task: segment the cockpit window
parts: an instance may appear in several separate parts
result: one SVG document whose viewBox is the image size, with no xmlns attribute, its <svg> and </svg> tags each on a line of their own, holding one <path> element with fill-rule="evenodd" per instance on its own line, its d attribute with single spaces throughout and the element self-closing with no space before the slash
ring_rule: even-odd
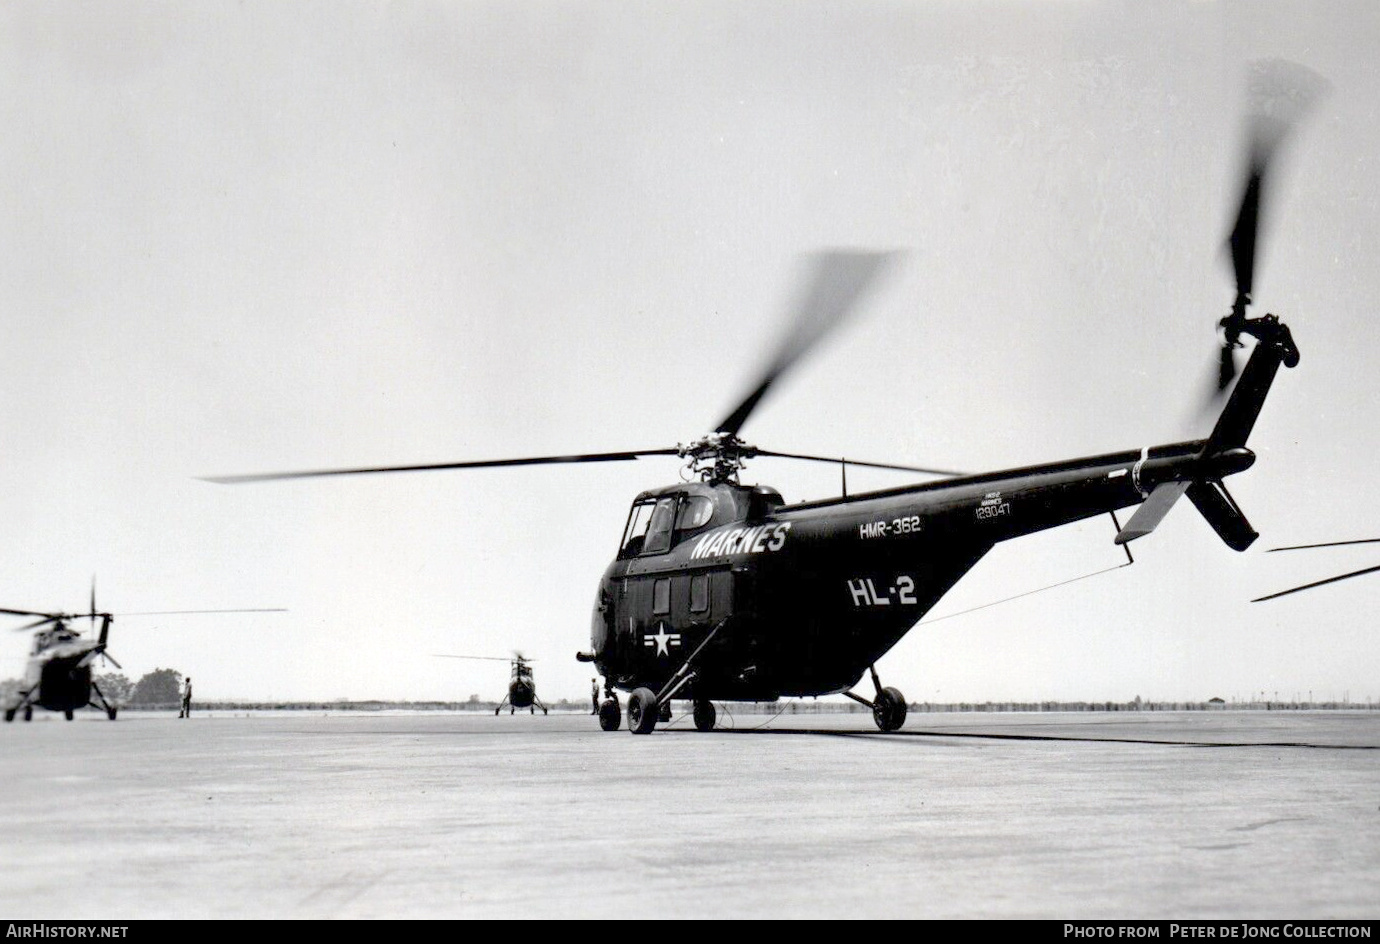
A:
<svg viewBox="0 0 1380 944">
<path fill-rule="evenodd" d="M 646 537 L 643 553 L 657 553 L 666 551 L 670 546 L 677 502 L 675 495 L 659 499 L 652 514 Z"/>
<path fill-rule="evenodd" d="M 676 529 L 684 531 L 696 529 L 707 523 L 713 515 L 714 507 L 713 503 L 708 497 L 696 495 L 687 497 L 681 506 L 677 519 Z"/>
<path fill-rule="evenodd" d="M 654 508 L 656 503 L 652 500 L 636 503 L 630 513 L 628 524 L 620 551 L 620 557 L 631 557 L 641 553 Z"/>
</svg>

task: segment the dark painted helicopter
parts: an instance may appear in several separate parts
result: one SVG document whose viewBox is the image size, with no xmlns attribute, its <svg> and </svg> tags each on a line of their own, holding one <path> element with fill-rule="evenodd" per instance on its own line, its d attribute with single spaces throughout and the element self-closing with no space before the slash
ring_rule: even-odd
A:
<svg viewBox="0 0 1380 944">
<path fill-rule="evenodd" d="M 67 720 L 73 720 L 74 711 L 90 705 L 104 710 L 111 721 L 116 719 L 118 707 L 103 694 L 92 676 L 92 665 L 98 657 L 121 669 L 119 664 L 106 650 L 112 614 L 96 612 L 93 593 L 90 613 L 84 614 L 42 613 L 22 610 L 0 609 L 0 614 L 39 617 L 38 621 L 22 626 L 19 630 L 37 630 L 16 704 L 5 708 L 4 720 L 11 723 L 21 709 L 25 721 L 31 721 L 34 706 L 64 713 Z M 69 627 L 67 622 L 80 617 L 101 621 L 99 635 L 94 639 L 85 637 Z"/>
<path fill-rule="evenodd" d="M 548 707 L 537 698 L 533 672 L 529 663 L 535 660 L 526 658 L 522 653 L 515 651 L 512 659 L 484 656 L 450 655 L 443 654 L 439 657 L 450 658 L 509 662 L 511 666 L 510 684 L 504 698 L 494 710 L 497 717 L 505 703 L 510 706 L 510 716 L 516 709 L 527 708 L 534 715 L 536 707 L 541 707 L 544 714 L 548 714 Z"/>
<path fill-rule="evenodd" d="M 752 391 L 707 435 L 678 447 L 619 452 L 218 477 L 210 481 L 238 482 L 391 472 L 625 461 L 654 456 L 681 456 L 695 481 L 642 492 L 632 503 L 616 558 L 605 570 L 596 594 L 589 651 L 577 655 L 603 673 L 606 698 L 598 715 L 605 731 L 619 728 L 622 714 L 615 690 L 630 692 L 626 716 L 632 733 L 650 733 L 675 697 L 692 700 L 695 727 L 706 731 L 715 725 L 714 700 L 761 700 L 840 693 L 870 708 L 878 729 L 892 732 L 904 724 L 908 704 L 898 689 L 882 686 L 875 664 L 998 542 L 1127 508 L 1140 506 L 1114 539 L 1119 545 L 1150 534 L 1184 494 L 1228 546 L 1241 552 L 1258 537 L 1224 486 L 1224 478 L 1250 468 L 1256 457 L 1245 445 L 1280 366 L 1295 367 L 1300 357 L 1289 330 L 1274 314 L 1248 318 L 1262 193 L 1269 163 L 1289 124 L 1277 118 L 1254 123 L 1248 172 L 1229 244 L 1237 287 L 1230 315 L 1222 319 L 1221 388 L 1236 377 L 1234 353 L 1246 336 L 1256 341 L 1249 360 L 1207 438 L 976 475 L 887 463 L 861 462 L 763 449 L 739 437 L 752 411 L 784 373 L 852 310 L 893 258 L 887 253 L 832 251 L 816 255 L 790 330 Z M 845 475 L 842 496 L 788 505 L 774 488 L 739 484 L 740 471 L 755 456 L 837 463 Z M 847 495 L 848 464 L 950 476 L 945 480 Z M 854 689 L 869 674 L 875 693 L 868 699 Z"/>
<path fill-rule="evenodd" d="M 5 708 L 4 720 L 11 723 L 21 710 L 25 721 L 31 721 L 34 707 L 63 712 L 66 720 L 73 720 L 75 711 L 90 706 L 104 711 L 110 720 L 116 720 L 118 708 L 100 689 L 92 674 L 93 663 L 99 658 L 122 668 L 107 650 L 108 638 L 114 615 L 96 610 L 95 589 L 93 585 L 88 613 L 56 613 L 0 608 L 0 615 L 38 617 L 36 621 L 17 627 L 16 631 L 36 630 L 33 647 L 15 704 Z M 274 609 L 163 611 L 119 614 L 123 616 L 183 615 L 206 613 L 281 612 Z M 99 634 L 93 639 L 69 627 L 70 621 L 86 618 L 94 628 L 95 620 L 100 619 Z"/>
</svg>

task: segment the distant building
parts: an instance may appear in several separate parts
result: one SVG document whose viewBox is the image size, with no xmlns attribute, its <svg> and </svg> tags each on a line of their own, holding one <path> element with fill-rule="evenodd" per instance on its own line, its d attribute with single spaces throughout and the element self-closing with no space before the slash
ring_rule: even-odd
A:
<svg viewBox="0 0 1380 944">
<path fill-rule="evenodd" d="M 1216 709 L 1220 710 L 1226 708 L 1226 701 L 1220 697 L 1214 697 L 1208 700 L 1207 704 L 1208 710 Z"/>
</svg>

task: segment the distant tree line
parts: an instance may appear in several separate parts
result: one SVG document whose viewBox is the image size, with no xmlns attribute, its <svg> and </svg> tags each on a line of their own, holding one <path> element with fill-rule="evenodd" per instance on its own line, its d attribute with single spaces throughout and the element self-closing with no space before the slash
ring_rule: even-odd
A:
<svg viewBox="0 0 1380 944">
<path fill-rule="evenodd" d="M 137 683 L 131 681 L 122 673 L 101 674 L 94 677 L 95 683 L 110 702 L 120 707 L 164 707 L 178 704 L 180 700 L 182 675 L 173 669 L 158 668 L 142 676 Z M 0 704 L 13 703 L 18 697 L 24 683 L 19 679 L 6 679 L 0 682 Z"/>
</svg>

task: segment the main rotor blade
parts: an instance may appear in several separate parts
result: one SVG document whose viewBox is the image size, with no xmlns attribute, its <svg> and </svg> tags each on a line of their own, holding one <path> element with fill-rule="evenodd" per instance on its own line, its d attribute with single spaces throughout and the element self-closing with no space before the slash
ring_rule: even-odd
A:
<svg viewBox="0 0 1380 944">
<path fill-rule="evenodd" d="M 648 450 L 476 461 L 399 466 L 372 467 L 269 473 L 206 477 L 201 480 L 219 484 L 233 484 L 319 477 L 381 473 L 526 466 L 534 465 L 624 461 L 632 461 L 644 456 L 675 456 L 679 454 L 674 447 Z"/>
<path fill-rule="evenodd" d="M 35 629 L 50 623 L 59 621 L 57 617 L 48 617 L 16 628 L 12 631 L 21 632 L 28 630 Z"/>
<path fill-rule="evenodd" d="M 1268 549 L 1268 552 L 1284 551 L 1302 549 L 1309 549 L 1330 547 L 1352 545 L 1374 543 L 1380 543 L 1380 538 L 1374 539 L 1361 539 L 1292 546 L 1277 547 Z"/>
<path fill-rule="evenodd" d="M 1272 599 L 1304 590 L 1317 587 L 1373 572 L 1380 571 L 1380 565 L 1375 566 L 1329 578 L 1289 589 L 1252 600 L 1251 602 L 1259 602 Z"/>
<path fill-rule="evenodd" d="M 888 267 L 898 253 L 849 250 L 831 250 L 811 255 L 809 263 L 809 277 L 802 294 L 794 305 L 791 323 L 773 358 L 753 389 L 718 426 L 716 432 L 735 435 L 775 381 L 855 309 L 866 291 Z"/>
<path fill-rule="evenodd" d="M 161 615 L 221 614 L 236 613 L 252 613 L 289 612 L 284 608 L 239 608 L 235 609 L 215 609 L 172 611 L 152 611 L 128 612 L 109 615 L 123 617 L 131 617 Z M 108 614 L 96 614 L 103 616 Z"/>
<path fill-rule="evenodd" d="M 1238 301 L 1248 300 L 1253 288 L 1253 278 L 1262 214 L 1262 204 L 1268 181 L 1268 172 L 1278 150 L 1291 131 L 1330 87 L 1328 81 L 1305 66 L 1279 59 L 1252 62 L 1249 85 L 1251 111 L 1246 171 L 1244 176 L 1241 200 L 1234 225 L 1227 241 L 1235 273 Z"/>
<path fill-rule="evenodd" d="M 4 608 L 0 608 L 0 614 L 43 617 L 50 619 L 67 618 L 67 614 L 59 614 Z"/>
<path fill-rule="evenodd" d="M 769 450 L 758 448 L 755 455 L 823 462 L 833 464 L 913 472 L 942 476 L 957 476 L 966 474 L 958 471 L 934 469 L 898 464 L 879 463 L 850 459 L 826 457 Z"/>
</svg>

